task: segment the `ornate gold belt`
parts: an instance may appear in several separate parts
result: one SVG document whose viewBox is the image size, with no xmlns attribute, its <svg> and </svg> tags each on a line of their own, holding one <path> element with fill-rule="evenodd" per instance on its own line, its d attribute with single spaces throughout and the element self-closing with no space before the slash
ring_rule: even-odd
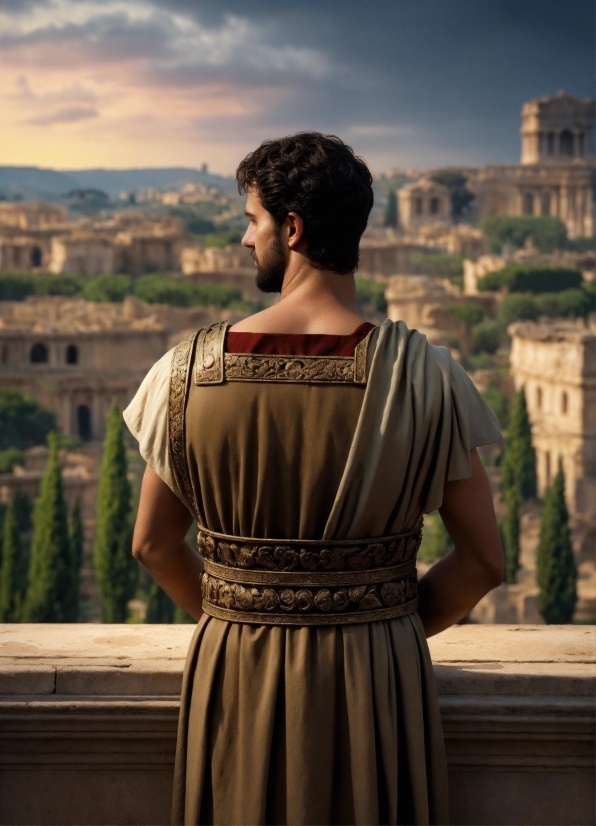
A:
<svg viewBox="0 0 596 826">
<path fill-rule="evenodd" d="M 397 535 L 367 540 L 332 541 L 256 539 L 230 536 L 200 528 L 199 547 L 204 559 L 204 571 L 202 579 L 203 610 L 209 615 L 229 621 L 281 625 L 317 625 L 350 624 L 389 619 L 417 611 L 416 555 L 421 539 L 421 525 L 415 530 Z"/>
</svg>

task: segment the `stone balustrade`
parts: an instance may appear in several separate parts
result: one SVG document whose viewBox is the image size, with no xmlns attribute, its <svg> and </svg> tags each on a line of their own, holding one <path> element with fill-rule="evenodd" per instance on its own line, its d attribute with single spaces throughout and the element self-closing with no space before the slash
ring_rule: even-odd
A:
<svg viewBox="0 0 596 826">
<path fill-rule="evenodd" d="M 161 824 L 168 823 L 179 695 L 185 653 L 193 631 L 193 626 L 83 625 L 0 625 L 0 824 Z M 430 640 L 444 724 L 450 773 L 451 824 L 575 824 L 594 824 L 594 690 L 596 629 L 586 626 L 510 626 L 469 625 L 452 628 Z"/>
</svg>

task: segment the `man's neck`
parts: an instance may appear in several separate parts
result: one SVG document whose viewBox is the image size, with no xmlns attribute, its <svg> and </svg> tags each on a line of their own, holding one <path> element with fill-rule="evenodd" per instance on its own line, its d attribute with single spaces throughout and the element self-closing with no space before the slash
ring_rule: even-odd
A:
<svg viewBox="0 0 596 826">
<path fill-rule="evenodd" d="M 303 261 L 298 265 L 287 269 L 279 301 L 271 307 L 244 320 L 233 327 L 231 331 L 248 332 L 279 333 L 284 334 L 303 333 L 348 335 L 366 320 L 359 316 L 354 276 L 351 274 L 341 275 L 331 271 L 315 269 L 308 263 Z"/>
</svg>

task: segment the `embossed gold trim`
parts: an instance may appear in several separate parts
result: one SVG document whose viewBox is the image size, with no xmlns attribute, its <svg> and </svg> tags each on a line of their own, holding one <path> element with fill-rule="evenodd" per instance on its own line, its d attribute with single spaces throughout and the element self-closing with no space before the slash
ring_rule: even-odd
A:
<svg viewBox="0 0 596 826">
<path fill-rule="evenodd" d="M 220 579 L 238 583 L 252 585 L 306 587 L 344 586 L 382 583 L 406 576 L 414 570 L 416 566 L 415 559 L 401 565 L 384 567 L 370 570 L 342 571 L 325 572 L 321 571 L 315 573 L 305 572 L 285 571 L 281 572 L 234 568 L 214 562 L 208 559 L 204 559 L 204 569 L 207 574 Z"/>
<path fill-rule="evenodd" d="M 185 403 L 188 383 L 189 363 L 197 333 L 193 333 L 181 341 L 176 347 L 173 354 L 171 367 L 167 417 L 168 446 L 173 470 L 179 489 L 187 500 L 187 504 L 194 514 L 198 513 L 189 472 L 186 453 L 185 410 Z"/>
<path fill-rule="evenodd" d="M 195 364 L 195 384 L 221 384 L 224 379 L 224 348 L 225 336 L 227 329 L 230 325 L 226 320 L 204 327 L 199 333 L 197 344 Z"/>
<path fill-rule="evenodd" d="M 328 356 L 298 356 L 224 353 L 225 335 L 230 323 L 224 321 L 204 327 L 200 332 L 197 343 L 195 365 L 195 381 L 197 385 L 221 384 L 224 380 L 231 381 L 255 381 L 305 383 L 352 383 L 365 385 L 367 378 L 367 351 L 372 331 L 356 346 L 354 357 Z"/>
<path fill-rule="evenodd" d="M 204 602 L 203 609 L 206 614 L 215 618 L 227 621 L 269 625 L 332 625 L 355 624 L 377 621 L 388 620 L 414 613 L 418 607 L 418 600 L 417 598 L 408 603 L 389 608 L 383 608 L 365 612 L 353 612 L 341 614 L 271 614 L 260 612 L 249 612 L 223 608 Z"/>
</svg>

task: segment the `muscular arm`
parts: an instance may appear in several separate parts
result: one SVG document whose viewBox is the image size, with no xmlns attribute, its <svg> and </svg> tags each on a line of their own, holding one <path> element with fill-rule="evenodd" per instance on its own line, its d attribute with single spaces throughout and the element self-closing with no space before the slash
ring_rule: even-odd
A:
<svg viewBox="0 0 596 826">
<path fill-rule="evenodd" d="M 138 512 L 133 539 L 133 555 L 151 574 L 168 595 L 198 621 L 202 612 L 201 585 L 202 560 L 199 554 L 185 541 L 185 537 L 194 519 L 185 506 L 148 465 L 143 478 Z"/>
<path fill-rule="evenodd" d="M 503 555 L 494 510 L 490 483 L 477 451 L 473 449 L 471 453 L 472 476 L 468 479 L 449 482 L 445 485 L 442 505 L 439 513 L 456 548 L 439 561 L 421 578 L 419 585 L 419 614 L 428 637 L 443 630 L 464 617 L 484 595 L 501 583 L 503 579 Z"/>
</svg>

